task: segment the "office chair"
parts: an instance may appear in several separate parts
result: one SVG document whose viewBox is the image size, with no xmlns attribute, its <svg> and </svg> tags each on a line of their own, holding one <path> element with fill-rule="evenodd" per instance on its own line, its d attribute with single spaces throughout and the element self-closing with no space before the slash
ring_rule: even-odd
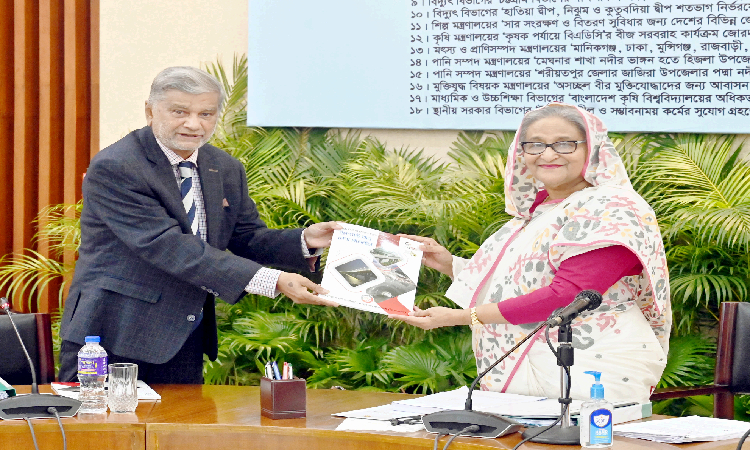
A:
<svg viewBox="0 0 750 450">
<path fill-rule="evenodd" d="M 750 394 L 750 326 L 750 303 L 736 302 L 723 302 L 721 306 L 714 384 L 709 386 L 676 387 L 657 389 L 651 396 L 652 401 L 701 395 L 714 395 L 714 418 L 734 419 L 734 394 Z"/>
<path fill-rule="evenodd" d="M 13 314 L 13 319 L 16 325 L 35 367 L 38 384 L 46 384 L 54 381 L 55 375 L 50 315 L 45 313 Z M 14 330 L 7 315 L 1 313 L 0 318 L 0 377 L 12 385 L 32 385 L 32 377 L 28 363 Z"/>
</svg>

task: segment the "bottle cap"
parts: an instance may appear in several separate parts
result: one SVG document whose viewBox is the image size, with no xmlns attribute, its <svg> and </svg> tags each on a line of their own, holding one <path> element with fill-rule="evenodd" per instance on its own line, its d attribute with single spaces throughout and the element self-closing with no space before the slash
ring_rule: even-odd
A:
<svg viewBox="0 0 750 450">
<path fill-rule="evenodd" d="M 596 399 L 604 399 L 604 388 L 600 381 L 601 372 L 595 371 L 585 371 L 584 373 L 592 375 L 595 377 L 595 383 L 591 386 L 590 392 L 591 398 Z"/>
<path fill-rule="evenodd" d="M 91 343 L 91 342 L 95 343 L 99 343 L 100 341 L 100 337 L 98 336 L 86 336 L 85 338 L 85 342 L 87 343 Z"/>
</svg>

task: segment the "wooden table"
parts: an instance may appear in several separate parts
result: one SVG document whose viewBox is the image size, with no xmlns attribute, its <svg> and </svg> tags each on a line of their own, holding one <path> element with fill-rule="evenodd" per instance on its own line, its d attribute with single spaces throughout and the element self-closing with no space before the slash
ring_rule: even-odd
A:
<svg viewBox="0 0 750 450">
<path fill-rule="evenodd" d="M 74 417 L 62 419 L 69 449 L 122 450 L 145 450 L 146 434 L 146 420 L 155 406 L 155 402 L 140 402 L 134 414 L 110 414 L 102 415 L 96 414 L 78 415 Z M 28 424 L 25 420 L 0 420 L 0 450 L 33 450 L 34 446 Z M 32 423 L 40 450 L 59 450 L 63 448 L 63 438 L 56 419 L 33 419 Z M 30 393 L 30 386 L 21 386 L 17 388 L 18 393 Z M 40 386 L 40 392 L 52 393 L 50 386 Z"/>
<path fill-rule="evenodd" d="M 271 420 L 260 415 L 259 387 L 164 385 L 157 385 L 153 388 L 163 396 L 161 402 L 140 402 L 134 414 L 90 415 L 63 419 L 69 449 L 124 450 L 219 449 L 328 450 L 433 449 L 434 435 L 423 431 L 405 434 L 380 432 L 352 432 L 334 431 L 344 419 L 330 416 L 334 413 L 387 404 L 395 400 L 413 397 L 409 395 L 355 391 L 307 389 L 307 417 L 299 419 Z M 613 450 L 734 450 L 738 440 L 705 443 L 670 445 L 641 440 L 615 437 Z M 0 421 L 0 450 L 18 450 L 33 449 L 33 442 L 26 421 Z M 522 439 L 519 432 L 498 439 L 458 438 L 451 445 L 450 450 L 511 449 Z M 62 438 L 56 420 L 38 419 L 33 421 L 40 449 L 62 449 Z M 572 446 L 550 446 L 542 444 L 526 443 L 520 450 L 567 450 L 580 448 Z M 447 438 L 442 438 L 438 448 L 444 447 Z M 28 392 L 28 388 L 20 387 L 18 392 Z M 49 386 L 44 386 L 41 390 L 49 392 Z"/>
<path fill-rule="evenodd" d="M 153 386 L 162 396 L 162 401 L 155 406 L 147 421 L 146 448 L 150 450 L 209 449 L 326 450 L 343 449 L 360 450 L 403 449 L 433 449 L 434 435 L 425 431 L 412 433 L 356 432 L 334 431 L 344 419 L 330 416 L 334 413 L 387 404 L 395 400 L 416 397 L 402 394 L 331 390 L 307 389 L 307 417 L 302 419 L 271 420 L 260 415 L 259 387 L 209 386 Z M 695 443 L 676 446 L 635 439 L 615 437 L 614 450 L 735 450 L 737 440 L 714 443 Z M 458 438 L 450 445 L 451 450 L 510 449 L 522 439 L 519 432 L 498 439 Z M 566 450 L 580 448 L 571 446 L 552 446 L 527 442 L 520 450 Z M 440 440 L 439 448 L 444 447 L 447 437 Z"/>
<path fill-rule="evenodd" d="M 432 441 L 427 439 L 428 433 L 424 432 L 407 435 L 342 432 L 334 430 L 344 419 L 330 416 L 334 413 L 387 404 L 394 400 L 413 397 L 408 395 L 354 391 L 307 389 L 307 418 L 272 420 L 260 415 L 260 396 L 258 387 L 208 386 L 153 386 L 162 396 L 162 402 L 156 405 L 147 423 L 147 448 L 165 450 L 185 448 L 200 442 L 199 448 L 224 449 L 297 449 L 301 450 L 363 449 L 373 450 L 391 448 L 411 449 L 432 447 Z M 187 397 L 199 399 L 197 407 L 179 406 L 179 399 Z"/>
</svg>

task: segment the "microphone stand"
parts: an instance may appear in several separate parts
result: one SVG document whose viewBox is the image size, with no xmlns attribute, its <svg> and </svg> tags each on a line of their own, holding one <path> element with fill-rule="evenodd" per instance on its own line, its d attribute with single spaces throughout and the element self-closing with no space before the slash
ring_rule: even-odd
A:
<svg viewBox="0 0 750 450">
<path fill-rule="evenodd" d="M 573 364 L 574 360 L 572 341 L 572 318 L 560 324 L 558 331 L 558 338 L 559 346 L 557 352 L 557 365 L 561 367 L 561 396 L 558 400 L 561 404 L 561 412 L 562 418 L 559 426 L 555 426 L 551 428 L 542 427 L 529 429 L 522 433 L 523 437 L 533 442 L 549 444 L 568 445 L 580 445 L 580 430 L 578 425 L 571 425 L 569 407 L 572 401 L 570 397 L 570 368 Z"/>
<path fill-rule="evenodd" d="M 561 426 L 529 430 L 523 433 L 524 437 L 534 442 L 579 445 L 579 427 L 570 425 L 570 368 L 573 364 L 572 329 L 570 323 L 581 311 L 597 309 L 603 300 L 601 294 L 594 290 L 584 290 L 576 296 L 573 302 L 566 307 L 555 310 L 546 321 L 542 322 L 519 342 L 474 379 L 469 390 L 464 410 L 450 410 L 424 415 L 422 420 L 428 432 L 443 434 L 467 434 L 468 430 L 471 436 L 498 437 L 521 429 L 521 424 L 504 416 L 473 410 L 471 396 L 476 385 L 482 378 L 509 355 L 544 327 L 547 327 L 545 334 L 548 345 L 557 358 L 557 363 L 561 368 L 561 396 L 559 400 L 562 409 Z M 559 326 L 558 334 L 559 350 L 556 352 L 549 343 L 548 334 L 550 327 Z M 467 427 L 473 425 L 479 426 L 479 430 L 470 431 Z M 542 433 L 546 436 L 539 437 Z"/>
<path fill-rule="evenodd" d="M 39 393 L 35 368 L 12 317 L 12 313 L 5 298 L 0 298 L 0 308 L 5 311 L 16 334 L 31 370 L 32 379 L 31 394 L 13 396 L 0 400 L 0 419 L 19 419 L 42 418 L 71 417 L 75 415 L 82 403 L 75 399 L 55 395 Z"/>
<path fill-rule="evenodd" d="M 470 425 L 478 425 L 480 430 L 461 433 L 465 435 L 494 438 L 520 430 L 523 426 L 514 420 L 495 414 L 473 410 L 471 397 L 475 387 L 481 379 L 502 361 L 532 337 L 536 336 L 537 332 L 549 324 L 545 321 L 540 323 L 537 327 L 475 378 L 469 389 L 464 410 L 449 410 L 423 415 L 422 420 L 428 432 L 442 434 L 455 434 L 463 430 Z"/>
</svg>

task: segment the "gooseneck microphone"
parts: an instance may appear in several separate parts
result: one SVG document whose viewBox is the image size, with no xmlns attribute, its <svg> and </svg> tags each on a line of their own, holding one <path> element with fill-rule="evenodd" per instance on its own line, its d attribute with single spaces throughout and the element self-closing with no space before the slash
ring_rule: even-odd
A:
<svg viewBox="0 0 750 450">
<path fill-rule="evenodd" d="M 572 320 L 582 312 L 588 310 L 593 310 L 599 307 L 602 301 L 602 295 L 595 290 L 585 290 L 580 292 L 570 304 L 558 312 L 554 313 L 552 317 L 545 322 L 545 324 L 554 327 Z"/>
<path fill-rule="evenodd" d="M 0 419 L 56 418 L 56 413 L 61 417 L 73 417 L 81 406 L 81 402 L 75 399 L 49 394 L 39 394 L 35 368 L 18 330 L 12 318 L 12 314 L 7 299 L 3 297 L 0 300 L 0 308 L 5 311 L 18 338 L 31 370 L 32 378 L 31 394 L 14 396 L 0 400 Z"/>
<path fill-rule="evenodd" d="M 485 370 L 476 377 L 470 386 L 464 410 L 449 410 L 423 415 L 422 420 L 427 431 L 444 435 L 451 434 L 455 435 L 473 425 L 477 425 L 480 428 L 476 431 L 463 431 L 465 435 L 494 438 L 518 431 L 523 427 L 521 423 L 501 415 L 473 410 L 471 396 L 479 380 L 531 337 L 536 335 L 537 331 L 546 326 L 547 322 L 541 322 L 537 327 L 512 348 L 504 354 Z"/>
<path fill-rule="evenodd" d="M 545 327 L 552 327 L 572 321 L 581 311 L 597 309 L 603 300 L 601 294 L 594 290 L 585 290 L 578 294 L 573 301 L 566 307 L 554 312 L 548 320 L 541 322 L 538 326 L 479 375 L 474 380 L 469 388 L 464 410 L 454 410 L 442 411 L 425 415 L 421 418 L 427 431 L 440 434 L 455 434 L 465 430 L 472 425 L 478 425 L 480 430 L 462 433 L 467 435 L 494 438 L 518 431 L 524 426 L 518 422 L 502 415 L 472 410 L 472 394 L 478 382 L 495 367 L 540 330 Z"/>
</svg>

